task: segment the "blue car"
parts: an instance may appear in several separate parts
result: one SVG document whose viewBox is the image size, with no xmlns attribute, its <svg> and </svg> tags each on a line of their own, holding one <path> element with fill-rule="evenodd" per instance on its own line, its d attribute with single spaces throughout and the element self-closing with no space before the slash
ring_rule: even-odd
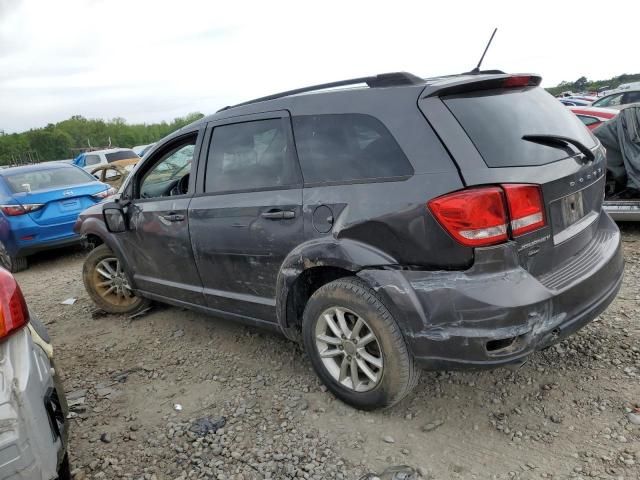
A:
<svg viewBox="0 0 640 480">
<path fill-rule="evenodd" d="M 81 236 L 73 232 L 73 226 L 80 212 L 117 192 L 108 185 L 98 181 L 91 175 L 82 169 L 70 164 L 56 162 L 11 168 L 0 170 L 0 264 L 13 273 L 27 268 L 27 256 L 42 250 L 70 245 L 81 241 Z"/>
</svg>

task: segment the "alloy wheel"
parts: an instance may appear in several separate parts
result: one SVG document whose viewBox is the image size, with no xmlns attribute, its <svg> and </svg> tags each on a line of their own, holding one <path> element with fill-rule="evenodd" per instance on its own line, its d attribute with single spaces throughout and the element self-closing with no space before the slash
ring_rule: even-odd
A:
<svg viewBox="0 0 640 480">
<path fill-rule="evenodd" d="M 331 307 L 323 312 L 316 322 L 315 335 L 316 347 L 323 364 L 332 377 L 343 386 L 357 392 L 365 392 L 374 388 L 380 383 L 383 373 L 383 356 L 379 341 L 371 328 L 365 320 L 353 311 L 340 307 Z"/>
<path fill-rule="evenodd" d="M 98 294 L 111 304 L 121 306 L 131 305 L 136 301 L 136 297 L 132 291 L 128 280 L 119 260 L 115 257 L 110 257 L 102 260 L 95 266 L 92 282 Z"/>
</svg>

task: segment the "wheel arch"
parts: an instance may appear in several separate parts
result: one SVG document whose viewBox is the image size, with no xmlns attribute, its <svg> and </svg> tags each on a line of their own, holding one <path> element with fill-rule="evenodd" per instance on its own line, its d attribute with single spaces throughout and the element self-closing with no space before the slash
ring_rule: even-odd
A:
<svg viewBox="0 0 640 480">
<path fill-rule="evenodd" d="M 281 266 L 277 281 L 276 292 L 276 300 L 277 318 L 282 331 L 289 338 L 296 341 L 300 341 L 300 330 L 302 323 L 302 314 L 308 300 L 317 289 L 332 281 L 349 276 L 356 276 L 359 271 L 368 267 L 378 267 L 397 264 L 396 260 L 388 254 L 361 242 L 346 239 L 342 240 L 333 238 L 327 239 L 322 238 L 310 241 L 299 246 L 290 253 Z"/>
<path fill-rule="evenodd" d="M 133 271 L 130 267 L 129 256 L 123 246 L 121 241 L 117 238 L 117 234 L 113 234 L 106 229 L 106 226 L 102 220 L 92 217 L 84 219 L 78 230 L 81 235 L 85 238 L 87 242 L 97 246 L 103 244 L 107 245 L 123 263 L 124 269 L 129 277 L 132 287 L 135 288 Z"/>
</svg>

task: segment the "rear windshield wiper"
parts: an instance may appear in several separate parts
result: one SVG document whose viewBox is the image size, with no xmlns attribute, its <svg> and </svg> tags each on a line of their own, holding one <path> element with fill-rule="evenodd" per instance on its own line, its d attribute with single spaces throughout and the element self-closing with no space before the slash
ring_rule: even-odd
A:
<svg viewBox="0 0 640 480">
<path fill-rule="evenodd" d="M 532 134 L 528 135 L 523 135 L 522 138 L 524 140 L 542 144 L 552 146 L 557 146 L 564 148 L 570 145 L 576 148 L 586 157 L 588 161 L 594 161 L 595 157 L 594 153 L 580 141 L 565 136 L 549 134 Z"/>
</svg>

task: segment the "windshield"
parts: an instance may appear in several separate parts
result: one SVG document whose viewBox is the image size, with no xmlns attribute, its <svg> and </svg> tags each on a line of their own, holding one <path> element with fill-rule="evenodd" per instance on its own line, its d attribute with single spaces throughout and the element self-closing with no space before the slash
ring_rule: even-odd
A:
<svg viewBox="0 0 640 480">
<path fill-rule="evenodd" d="M 13 193 L 28 192 L 51 189 L 68 187 L 80 184 L 88 183 L 96 180 L 92 175 L 80 169 L 73 167 L 42 169 L 3 175 L 7 184 Z"/>
<path fill-rule="evenodd" d="M 567 153 L 562 149 L 523 140 L 523 135 L 558 135 L 571 138 L 590 148 L 595 147 L 596 141 L 583 124 L 570 110 L 541 88 L 530 87 L 522 89 L 506 89 L 481 91 L 442 98 L 444 102 L 464 129 L 489 167 L 526 166 L 544 165 L 567 157 Z"/>
<path fill-rule="evenodd" d="M 623 94 L 619 93 L 620 94 L 614 94 L 603 98 L 594 102 L 591 106 L 598 107 L 607 107 L 620 105 L 622 100 Z"/>
</svg>

